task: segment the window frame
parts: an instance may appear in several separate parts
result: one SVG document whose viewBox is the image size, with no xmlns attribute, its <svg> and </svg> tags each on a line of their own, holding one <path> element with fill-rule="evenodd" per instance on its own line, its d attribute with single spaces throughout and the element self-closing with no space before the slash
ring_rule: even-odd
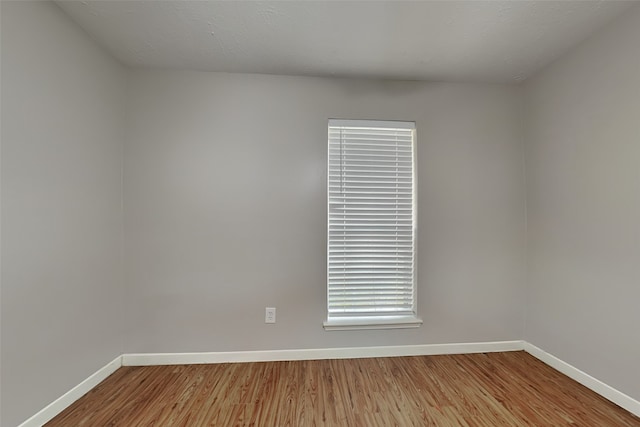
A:
<svg viewBox="0 0 640 427">
<path fill-rule="evenodd" d="M 418 317 L 417 304 L 417 267 L 416 263 L 417 257 L 417 175 L 416 168 L 417 158 L 416 154 L 417 138 L 416 123 L 412 121 L 360 120 L 329 119 L 327 127 L 327 226 L 326 234 L 327 240 L 327 267 L 326 290 L 327 294 L 326 307 L 326 319 L 323 324 L 325 330 L 393 329 L 400 328 L 415 328 L 421 326 L 422 320 Z M 365 127 L 395 129 L 412 129 L 411 152 L 412 192 L 411 196 L 412 210 L 412 292 L 412 305 L 410 313 L 394 314 L 390 313 L 359 315 L 352 313 L 341 315 L 331 314 L 330 309 L 330 251 L 331 193 L 330 187 L 331 179 L 331 131 L 332 127 L 347 127 L 360 128 Z"/>
</svg>

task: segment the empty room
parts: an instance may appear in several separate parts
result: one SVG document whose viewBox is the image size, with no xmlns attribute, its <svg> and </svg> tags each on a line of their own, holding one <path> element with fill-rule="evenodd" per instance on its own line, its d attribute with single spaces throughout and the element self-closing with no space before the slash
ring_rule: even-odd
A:
<svg viewBox="0 0 640 427">
<path fill-rule="evenodd" d="M 640 1 L 5 1 L 0 3 L 1 52 L 0 419 L 1 427 L 73 426 L 640 426 Z"/>
</svg>

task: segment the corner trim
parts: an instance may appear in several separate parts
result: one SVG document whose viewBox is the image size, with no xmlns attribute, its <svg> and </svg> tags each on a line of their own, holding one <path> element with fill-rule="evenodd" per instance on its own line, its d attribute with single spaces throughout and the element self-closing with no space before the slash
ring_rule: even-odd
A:
<svg viewBox="0 0 640 427">
<path fill-rule="evenodd" d="M 96 386 L 119 368 L 122 366 L 122 356 L 119 356 L 104 366 L 67 392 L 18 426 L 19 427 L 39 427 L 48 422 L 77 400 Z"/>
<path fill-rule="evenodd" d="M 318 349 L 300 349 L 256 351 L 220 352 L 124 354 L 122 362 L 123 366 L 141 366 L 214 363 L 279 361 L 360 358 L 410 356 L 454 354 L 513 351 L 524 350 L 524 341 L 511 341 L 415 345 Z"/>
<path fill-rule="evenodd" d="M 558 371 L 566 375 L 598 394 L 637 416 L 640 416 L 640 402 L 575 367 L 551 354 L 525 341 L 524 346 L 525 351 Z"/>
</svg>

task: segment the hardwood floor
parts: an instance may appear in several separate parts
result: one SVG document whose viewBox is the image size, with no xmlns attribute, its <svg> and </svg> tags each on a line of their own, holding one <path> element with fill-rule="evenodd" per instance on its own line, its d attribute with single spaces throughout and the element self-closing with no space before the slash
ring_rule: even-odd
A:
<svg viewBox="0 0 640 427">
<path fill-rule="evenodd" d="M 524 352 L 506 352 L 482 354 L 337 360 L 141 367 L 123 367 L 45 426 L 368 426 L 640 426 L 640 419 L 625 411 Z"/>
</svg>

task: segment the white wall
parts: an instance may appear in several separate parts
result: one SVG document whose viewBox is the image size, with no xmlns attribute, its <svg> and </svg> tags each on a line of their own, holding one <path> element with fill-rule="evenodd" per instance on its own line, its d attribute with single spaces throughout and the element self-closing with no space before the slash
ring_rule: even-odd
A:
<svg viewBox="0 0 640 427">
<path fill-rule="evenodd" d="M 126 80 L 125 70 L 104 53 L 51 2 L 3 2 L 2 9 L 2 272 L 1 330 L 2 350 L 2 416 L 0 424 L 9 427 L 22 422 L 123 352 L 121 168 Z"/>
<path fill-rule="evenodd" d="M 380 82 L 235 74 L 135 71 L 130 81 L 130 132 L 125 153 L 125 220 L 127 352 L 166 352 L 219 351 L 466 342 L 521 339 L 523 326 L 524 238 L 524 197 L 519 88 L 506 86 Z M 325 332 L 321 325 L 325 317 L 326 245 L 326 175 L 327 119 L 348 118 L 415 120 L 417 124 L 419 185 L 418 306 L 425 325 L 415 330 Z M 277 324 L 264 325 L 264 306 L 277 306 Z"/>
<path fill-rule="evenodd" d="M 640 401 L 640 111 L 640 56 L 637 51 L 640 38 L 640 7 L 635 7 L 621 19 L 545 70 L 526 85 L 527 169 L 528 256 L 529 274 L 525 339 Z"/>
</svg>

